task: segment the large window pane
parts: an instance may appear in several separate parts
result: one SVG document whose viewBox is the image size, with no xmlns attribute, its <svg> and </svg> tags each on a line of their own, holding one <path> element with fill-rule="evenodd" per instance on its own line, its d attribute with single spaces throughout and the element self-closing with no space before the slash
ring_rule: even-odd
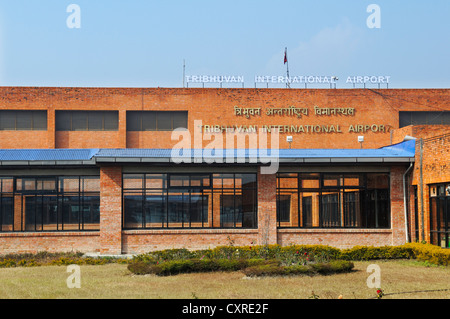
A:
<svg viewBox="0 0 450 319">
<path fill-rule="evenodd" d="M 86 195 L 81 198 L 82 206 L 82 229 L 87 230 L 94 230 L 98 229 L 98 226 L 100 222 L 100 196 L 86 196 Z"/>
<path fill-rule="evenodd" d="M 14 198 L 11 196 L 1 196 L 0 199 L 0 204 L 1 214 L 0 218 L 1 222 L 1 231 L 13 231 L 14 211 Z"/>
<path fill-rule="evenodd" d="M 124 202 L 123 202 L 125 214 L 124 215 L 124 227 L 129 229 L 138 228 L 143 228 L 143 195 L 135 193 L 137 194 L 128 194 L 124 196 Z"/>
<path fill-rule="evenodd" d="M 58 131 L 71 131 L 72 129 L 72 113 L 69 111 L 56 111 L 55 116 L 56 120 L 55 121 L 55 129 Z"/>
<path fill-rule="evenodd" d="M 130 111 L 132 112 L 127 112 L 127 131 L 142 131 L 142 117 L 140 114 L 140 112 L 136 112 Z"/>
<path fill-rule="evenodd" d="M 47 130 L 47 115 L 46 111 L 33 111 L 33 130 Z"/>
<path fill-rule="evenodd" d="M 172 112 L 173 122 L 173 129 L 182 128 L 186 128 L 187 130 L 187 112 L 182 111 L 178 112 L 174 111 Z"/>
<path fill-rule="evenodd" d="M 53 231 L 76 230 L 99 230 L 100 210 L 99 176 L 65 176 L 63 177 L 52 177 L 0 178 L 1 184 L 0 205 L 1 209 L 0 214 L 1 231 Z M 17 186 L 13 189 L 14 182 Z"/>
<path fill-rule="evenodd" d="M 71 130 L 74 131 L 84 131 L 88 130 L 88 113 L 86 112 L 79 111 L 76 111 L 72 112 L 72 126 Z"/>
<path fill-rule="evenodd" d="M 16 129 L 19 130 L 31 130 L 33 125 L 32 124 L 32 112 L 17 112 L 16 115 Z"/>
<path fill-rule="evenodd" d="M 155 131 L 157 128 L 157 119 L 156 112 L 139 112 L 140 115 L 141 113 L 142 121 L 142 128 L 139 130 L 146 131 Z"/>
<path fill-rule="evenodd" d="M 47 130 L 47 111 L 39 111 L 17 110 L 0 110 L 0 130 Z"/>
<path fill-rule="evenodd" d="M 167 223 L 166 212 L 166 202 L 167 196 L 163 192 L 157 191 L 153 191 L 145 197 L 145 223 L 144 227 L 163 227 Z"/>
<path fill-rule="evenodd" d="M 124 206 L 124 228 L 132 228 L 130 220 L 137 220 L 138 225 L 133 227 L 156 228 L 211 228 L 215 227 L 234 228 L 257 228 L 257 222 L 256 174 L 197 174 L 123 174 Z M 130 198 L 133 191 L 137 194 L 144 194 L 145 201 L 143 206 Z"/>
<path fill-rule="evenodd" d="M 340 200 L 338 192 L 333 192 L 331 193 L 323 193 L 321 197 L 321 208 L 320 223 L 321 227 L 341 227 L 340 220 L 341 222 L 340 209 Z"/>
<path fill-rule="evenodd" d="M 0 111 L 0 129 L 3 130 L 15 130 L 16 128 L 16 112 L 14 111 Z"/>
<path fill-rule="evenodd" d="M 93 131 L 99 131 L 103 130 L 104 125 L 103 120 L 104 122 L 104 117 L 102 112 L 99 112 L 94 111 L 87 113 L 88 115 L 88 130 Z"/>
<path fill-rule="evenodd" d="M 325 173 L 279 173 L 277 177 L 277 215 L 278 227 L 348 227 L 371 228 L 390 228 L 390 207 L 389 174 L 385 173 L 368 174 L 364 173 L 341 174 Z"/>
<path fill-rule="evenodd" d="M 114 131 L 118 130 L 118 111 L 104 111 L 102 112 L 103 118 L 103 130 L 108 131 Z"/>
<path fill-rule="evenodd" d="M 173 129 L 172 120 L 172 114 L 168 112 L 158 112 L 157 115 L 157 129 L 163 131 L 167 130 L 171 130 Z"/>
<path fill-rule="evenodd" d="M 59 131 L 114 131 L 118 129 L 118 111 L 56 111 L 56 130 Z"/>
</svg>

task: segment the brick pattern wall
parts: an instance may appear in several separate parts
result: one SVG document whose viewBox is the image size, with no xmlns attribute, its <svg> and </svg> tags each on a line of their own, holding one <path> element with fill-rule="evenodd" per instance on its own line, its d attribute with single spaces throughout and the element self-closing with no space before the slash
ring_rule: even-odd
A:
<svg viewBox="0 0 450 319">
<path fill-rule="evenodd" d="M 44 232 L 42 233 L 0 233 L 0 254 L 25 253 L 37 253 L 42 251 L 53 252 L 100 252 L 99 236 L 99 232 L 54 232 L 48 233 Z"/>
<path fill-rule="evenodd" d="M 195 250 L 200 249 L 208 249 L 220 246 L 232 244 L 236 246 L 245 246 L 256 245 L 258 241 L 258 230 L 254 229 L 204 229 L 200 230 L 192 229 L 177 230 L 171 229 L 167 230 L 128 230 L 123 232 L 123 252 L 130 254 L 143 253 L 156 250 L 180 248 L 186 248 Z"/>
<path fill-rule="evenodd" d="M 392 166 L 390 174 L 390 197 L 391 213 L 392 245 L 400 245 L 406 242 L 405 219 L 404 203 L 403 180 L 403 175 L 408 167 L 402 166 Z"/>
<path fill-rule="evenodd" d="M 278 244 L 285 246 L 296 244 L 313 245 L 327 245 L 339 248 L 341 249 L 350 248 L 356 245 L 381 246 L 391 245 L 393 231 L 389 229 L 380 229 L 376 230 L 362 229 L 280 229 L 278 232 Z"/>
<path fill-rule="evenodd" d="M 430 184 L 443 183 L 450 183 L 450 128 L 441 131 L 442 135 L 437 135 L 433 138 L 423 138 L 422 157 L 420 149 L 420 141 L 416 141 L 416 148 L 415 165 L 412 177 L 412 184 L 417 186 L 418 196 L 419 228 L 422 228 L 422 218 L 425 231 L 425 238 L 422 238 L 422 231 L 419 232 L 419 240 L 423 240 L 430 241 L 430 211 L 429 207 L 430 193 Z M 415 213 L 413 204 L 411 208 L 411 214 Z M 422 207 L 423 200 L 423 209 Z"/>
<path fill-rule="evenodd" d="M 258 228 L 259 232 L 258 237 L 258 245 L 277 244 L 277 226 L 276 203 L 276 190 L 277 180 L 275 174 L 265 174 L 261 173 L 261 168 L 260 168 L 257 176 L 258 190 Z"/>
<path fill-rule="evenodd" d="M 100 251 L 103 254 L 122 254 L 122 167 L 101 167 L 100 170 Z"/>
<path fill-rule="evenodd" d="M 442 89 L 411 90 L 407 89 L 370 90 L 364 89 L 289 89 L 277 89 L 161 88 L 48 88 L 21 87 L 1 87 L 0 92 L 0 109 L 25 109 L 48 110 L 48 131 L 38 138 L 33 131 L 23 132 L 26 136 L 19 137 L 16 131 L 0 131 L 0 139 L 6 141 L 2 148 L 12 145 L 17 148 L 29 148 L 31 144 L 38 148 L 67 147 L 80 148 L 93 147 L 134 148 L 139 147 L 148 148 L 157 145 L 161 148 L 172 148 L 178 141 L 171 141 L 170 132 L 126 132 L 126 110 L 188 110 L 188 127 L 191 135 L 199 131 L 194 125 L 194 120 L 201 120 L 203 125 L 256 125 L 260 127 L 264 125 L 338 125 L 343 133 L 295 133 L 291 148 L 358 148 L 357 135 L 365 134 L 364 148 L 378 148 L 389 144 L 392 138 L 390 128 L 398 128 L 398 111 L 443 110 L 450 110 L 450 90 Z M 95 134 L 87 136 L 79 132 L 64 134 L 55 131 L 54 116 L 56 110 L 119 110 L 119 129 L 109 135 Z M 309 113 L 301 118 L 277 115 L 269 116 L 264 114 L 266 107 L 285 108 L 292 106 L 309 109 Z M 336 115 L 314 116 L 314 106 L 325 107 L 355 107 L 355 114 L 350 116 Z M 370 125 L 381 124 L 386 127 L 385 132 L 349 132 L 350 125 Z M 262 114 L 249 117 L 235 115 L 234 106 L 245 108 L 261 108 Z M 287 133 L 280 136 L 280 148 L 289 148 L 285 138 Z M 211 141 L 203 141 L 205 147 Z M 11 142 L 17 137 L 17 143 Z"/>
<path fill-rule="evenodd" d="M 393 143 L 399 143 L 408 135 L 416 138 L 416 145 L 415 164 L 410 176 L 409 181 L 410 185 L 417 187 L 417 196 L 418 194 L 417 208 L 414 201 L 414 187 L 409 188 L 409 218 L 411 241 L 430 241 L 430 235 L 429 184 L 444 183 L 450 183 L 450 127 L 447 125 L 413 125 L 392 131 Z M 417 209 L 418 213 L 419 237 L 416 236 L 415 219 L 415 210 Z M 423 141 L 422 154 L 420 148 L 421 139 Z M 422 230 L 424 226 L 424 237 Z"/>
<path fill-rule="evenodd" d="M 350 90 L 290 89 L 243 89 L 87 88 L 48 88 L 0 87 L 0 109 L 48 110 L 48 131 L 0 131 L 0 148 L 170 148 L 178 142 L 171 140 L 171 132 L 126 132 L 126 110 L 188 110 L 188 128 L 192 135 L 199 130 L 194 125 L 194 120 L 201 120 L 203 125 L 339 125 L 344 133 L 320 134 L 312 133 L 295 135 L 291 148 L 360 148 L 357 138 L 362 132 L 348 133 L 348 125 L 361 125 L 382 124 L 391 129 L 383 133 L 365 132 L 364 148 L 376 148 L 402 141 L 405 135 L 426 139 L 436 135 L 443 135 L 439 138 L 425 140 L 423 156 L 424 196 L 423 200 L 425 227 L 429 235 L 428 183 L 450 182 L 449 151 L 450 129 L 446 126 L 415 126 L 398 129 L 398 111 L 450 110 L 450 90 L 441 89 L 419 90 L 372 90 L 358 89 Z M 407 167 L 393 166 L 391 172 L 391 230 L 333 230 L 285 229 L 276 231 L 276 179 L 274 175 L 258 174 L 258 230 L 179 230 L 122 231 L 121 167 L 101 167 L 101 209 L 100 232 L 40 233 L 0 233 L 0 253 L 46 250 L 53 251 L 99 251 L 106 254 L 134 253 L 157 249 L 186 247 L 191 248 L 206 248 L 212 245 L 225 245 L 233 242 L 237 245 L 264 244 L 326 244 L 341 247 L 348 247 L 361 244 L 374 245 L 394 245 L 403 243 L 405 238 L 402 176 Z M 119 127 L 117 131 L 107 132 L 55 132 L 55 110 L 119 110 Z M 249 119 L 234 114 L 234 106 L 246 108 L 291 107 L 308 107 L 310 114 L 299 119 L 287 116 L 254 116 Z M 354 107 L 356 111 L 354 116 L 314 116 L 314 106 L 325 107 Z M 420 194 L 418 157 L 417 148 L 415 168 L 411 176 L 412 184 L 418 185 Z M 280 148 L 288 148 L 284 133 L 280 135 Z M 410 200 L 410 210 L 411 216 L 415 205 Z M 422 207 L 422 201 L 419 197 L 418 207 Z M 205 147 L 211 141 L 203 141 Z"/>
</svg>

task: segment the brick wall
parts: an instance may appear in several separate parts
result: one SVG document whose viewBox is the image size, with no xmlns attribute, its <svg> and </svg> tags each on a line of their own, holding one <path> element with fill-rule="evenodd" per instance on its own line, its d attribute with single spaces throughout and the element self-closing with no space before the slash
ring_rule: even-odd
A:
<svg viewBox="0 0 450 319">
<path fill-rule="evenodd" d="M 194 249 L 207 249 L 219 246 L 232 244 L 236 246 L 248 246 L 254 244 L 256 245 L 258 241 L 258 230 L 254 229 L 232 229 L 202 229 L 204 230 L 192 229 L 174 230 L 169 229 L 167 230 L 128 230 L 123 232 L 123 252 L 133 254 L 165 249 L 183 248 Z"/>
<path fill-rule="evenodd" d="M 285 246 L 296 244 L 315 245 L 328 245 L 342 249 L 349 248 L 358 245 L 379 246 L 392 245 L 393 231 L 389 229 L 375 229 L 371 230 L 367 229 L 280 229 L 278 232 L 278 244 Z"/>
<path fill-rule="evenodd" d="M 100 252 L 103 254 L 122 254 L 122 167 L 101 167 L 100 172 Z"/>
<path fill-rule="evenodd" d="M 53 252 L 100 252 L 99 237 L 99 232 L 53 232 L 49 233 L 43 232 L 41 233 L 0 233 L 0 254 L 21 253 L 37 253 L 42 251 Z"/>
<path fill-rule="evenodd" d="M 390 174 L 390 195 L 391 217 L 392 241 L 392 245 L 400 245 L 406 243 L 405 216 L 404 203 L 403 180 L 403 175 L 408 167 L 402 166 L 392 166 Z"/>
<path fill-rule="evenodd" d="M 258 173 L 258 226 L 259 233 L 258 236 L 258 245 L 277 244 L 277 230 L 276 199 L 276 190 L 277 182 L 275 174 L 265 174 L 261 173 L 261 167 Z"/>
<path fill-rule="evenodd" d="M 450 90 L 375 90 L 357 89 L 351 90 L 291 89 L 188 89 L 53 88 L 0 87 L 0 109 L 23 109 L 48 110 L 48 131 L 0 131 L 0 148 L 170 148 L 178 142 L 171 140 L 171 132 L 126 132 L 126 110 L 185 110 L 189 111 L 188 128 L 192 135 L 197 132 L 193 122 L 200 119 L 203 125 L 340 125 L 342 133 L 321 134 L 311 133 L 293 134 L 292 148 L 360 148 L 357 137 L 361 132 L 348 133 L 349 125 L 361 125 L 382 124 L 389 128 L 398 128 L 398 111 L 419 111 L 435 109 L 450 110 Z M 100 232 L 40 233 L 0 233 L 0 253 L 45 250 L 53 251 L 99 251 L 106 254 L 134 253 L 157 249 L 186 247 L 193 248 L 207 248 L 232 242 L 236 245 L 265 244 L 325 244 L 341 247 L 348 247 L 361 244 L 374 245 L 394 245 L 403 243 L 405 238 L 402 176 L 407 166 L 393 166 L 391 172 L 391 197 L 392 229 L 385 230 L 309 229 L 276 229 L 276 179 L 274 175 L 258 174 L 258 230 L 229 230 L 215 229 L 193 230 L 160 230 L 122 231 L 121 167 L 101 167 L 101 208 Z M 402 141 L 405 134 L 424 139 L 424 149 L 422 157 L 425 229 L 429 230 L 428 184 L 450 181 L 449 159 L 450 145 L 450 129 L 446 126 L 411 126 L 400 129 L 365 133 L 364 148 L 376 148 Z M 55 110 L 119 110 L 119 126 L 117 131 L 107 132 L 55 132 Z M 309 108 L 309 115 L 298 118 L 286 116 L 254 116 L 249 119 L 234 114 L 234 106 L 250 108 L 287 107 L 292 106 Z M 354 116 L 313 116 L 314 106 L 325 107 L 355 107 Z M 410 179 L 421 190 L 419 180 L 419 147 L 416 147 L 416 163 Z M 280 134 L 280 148 L 288 148 L 285 138 L 286 134 Z M 413 198 L 410 198 L 410 216 L 414 210 Z M 422 208 L 422 201 L 419 197 L 418 208 Z M 203 147 L 210 142 L 204 141 Z"/>
<path fill-rule="evenodd" d="M 170 140 L 170 132 L 126 132 L 126 110 L 188 110 L 188 127 L 192 135 L 200 130 L 194 127 L 194 121 L 199 120 L 204 125 L 234 125 L 241 126 L 256 125 L 260 127 L 264 125 L 338 125 L 343 133 L 289 133 L 294 136 L 291 148 L 358 148 L 357 135 L 365 135 L 364 148 L 377 148 L 390 144 L 392 138 L 390 128 L 398 128 L 398 111 L 415 111 L 435 109 L 450 110 L 450 90 L 442 89 L 383 89 L 379 90 L 359 89 L 258 89 L 172 88 L 45 88 L 23 87 L 1 87 L 0 92 L 0 109 L 42 109 L 48 111 L 48 131 L 39 137 L 35 131 L 18 132 L 14 131 L 0 131 L 0 140 L 4 141 L 0 148 L 6 148 L 12 146 L 16 148 L 30 148 L 31 144 L 38 148 L 68 147 L 75 148 L 98 147 L 128 148 L 147 147 L 171 148 L 178 142 Z M 54 115 L 56 110 L 119 110 L 119 129 L 114 132 L 55 132 Z M 266 115 L 265 111 L 267 107 L 284 108 L 292 106 L 309 109 L 309 113 L 301 118 L 283 115 Z M 314 106 L 325 107 L 355 107 L 355 114 L 350 116 L 338 115 L 314 116 Z M 350 125 L 370 126 L 374 124 L 385 125 L 385 132 L 349 132 Z M 234 110 L 235 105 L 242 108 L 261 108 L 262 114 L 248 118 L 235 115 Z M 281 133 L 280 148 L 289 148 L 285 138 L 288 133 Z M 204 141 L 203 146 L 209 145 L 210 141 Z"/>
</svg>

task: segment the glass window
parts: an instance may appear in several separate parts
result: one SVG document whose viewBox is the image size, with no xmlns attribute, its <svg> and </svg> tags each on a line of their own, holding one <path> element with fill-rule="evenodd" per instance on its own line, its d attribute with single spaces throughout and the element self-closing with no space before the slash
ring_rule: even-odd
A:
<svg viewBox="0 0 450 319">
<path fill-rule="evenodd" d="M 450 125 L 450 111 L 399 111 L 399 124 L 400 128 L 411 125 Z"/>
<path fill-rule="evenodd" d="M 1 210 L 0 221 L 0 231 L 40 231 L 87 230 L 99 230 L 100 214 L 100 189 L 99 176 L 66 176 L 62 177 L 30 177 L 0 178 L 1 183 L 0 206 Z M 14 214 L 14 207 L 23 207 L 19 214 Z M 17 186 L 13 189 L 13 184 Z"/>
<path fill-rule="evenodd" d="M 171 130 L 173 129 L 172 120 L 173 116 L 172 116 L 171 112 L 157 112 L 157 129 L 163 131 L 167 130 Z"/>
<path fill-rule="evenodd" d="M 32 112 L 19 112 L 21 113 L 16 113 L 16 129 L 19 130 L 31 130 L 33 127 L 33 119 Z"/>
<path fill-rule="evenodd" d="M 172 111 L 173 123 L 173 129 L 182 128 L 186 128 L 187 130 L 187 112 L 181 111 L 182 112 L 178 112 L 174 111 L 173 113 Z"/>
<path fill-rule="evenodd" d="M 102 113 L 103 112 L 93 111 L 88 113 L 88 130 L 93 131 L 98 131 L 103 130 L 104 125 L 103 120 L 104 122 L 104 117 Z"/>
<path fill-rule="evenodd" d="M 139 131 L 153 131 L 157 130 L 157 121 L 156 112 L 137 112 L 140 116 L 142 120 L 142 125 Z"/>
<path fill-rule="evenodd" d="M 47 130 L 47 111 L 39 111 L 17 110 L 0 110 L 0 130 Z"/>
<path fill-rule="evenodd" d="M 367 228 L 390 228 L 390 207 L 389 174 L 385 173 L 373 174 L 367 173 L 355 174 L 306 173 L 279 173 L 277 177 L 277 209 L 278 227 L 328 227 L 337 228 L 344 227 Z M 287 202 L 287 197 L 291 198 L 289 206 Z"/>
<path fill-rule="evenodd" d="M 55 116 L 56 117 L 55 126 L 56 131 L 71 131 L 72 129 L 72 113 L 67 111 L 56 111 Z"/>
<path fill-rule="evenodd" d="M 84 131 L 88 130 L 88 112 L 79 111 L 75 111 L 73 112 L 72 113 L 72 125 L 71 130 L 74 131 Z M 58 121 L 58 119 L 55 120 Z"/>
<path fill-rule="evenodd" d="M 449 184 L 439 184 L 435 185 L 429 185 L 430 193 L 430 227 L 431 243 L 435 245 L 440 246 L 444 248 L 450 248 L 450 198 L 447 191 Z"/>
<path fill-rule="evenodd" d="M 6 111 L 0 111 L 0 129 L 3 130 L 15 130 L 16 128 L 16 111 L 8 111 L 4 110 Z"/>
<path fill-rule="evenodd" d="M 131 112 L 127 112 L 127 130 L 130 131 L 141 131 L 142 129 L 142 116 L 139 114 L 142 112 L 138 112 L 130 111 Z"/>
<path fill-rule="evenodd" d="M 123 187 L 124 205 L 123 216 L 125 229 L 142 228 L 257 228 L 257 203 L 256 174 L 200 174 L 123 174 Z"/>
<path fill-rule="evenodd" d="M 127 111 L 127 131 L 171 131 L 178 128 L 187 128 L 187 123 L 188 111 Z"/>
<path fill-rule="evenodd" d="M 55 115 L 56 129 L 58 131 L 114 131 L 118 129 L 118 111 L 56 111 Z"/>
</svg>

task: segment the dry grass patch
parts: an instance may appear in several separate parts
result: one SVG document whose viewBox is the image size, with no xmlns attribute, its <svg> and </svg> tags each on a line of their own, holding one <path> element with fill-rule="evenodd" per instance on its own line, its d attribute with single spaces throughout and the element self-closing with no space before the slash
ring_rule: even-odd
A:
<svg viewBox="0 0 450 319">
<path fill-rule="evenodd" d="M 354 262 L 355 270 L 349 273 L 326 276 L 308 276 L 245 278 L 242 272 L 229 272 L 186 274 L 167 277 L 160 277 L 153 275 L 138 276 L 130 273 L 125 264 L 89 265 L 81 265 L 81 288 L 67 289 L 66 280 L 70 274 L 66 272 L 66 266 L 47 266 L 26 268 L 22 267 L 0 269 L 0 298 L 15 298 L 85 299 L 107 298 L 118 299 L 162 298 L 189 299 L 195 298 L 206 299 L 212 298 L 225 299 L 297 299 L 308 299 L 313 291 L 322 299 L 337 298 L 340 294 L 345 299 L 365 299 L 375 297 L 375 289 L 369 289 L 365 283 L 369 274 L 366 270 L 369 264 L 378 264 L 381 269 L 381 285 L 387 295 L 383 298 L 420 298 L 435 299 L 450 298 L 450 267 L 438 266 L 429 267 L 416 261 L 378 261 L 374 262 Z M 414 293 L 405 292 L 422 291 Z M 403 293 L 390 295 L 390 293 Z"/>
</svg>

